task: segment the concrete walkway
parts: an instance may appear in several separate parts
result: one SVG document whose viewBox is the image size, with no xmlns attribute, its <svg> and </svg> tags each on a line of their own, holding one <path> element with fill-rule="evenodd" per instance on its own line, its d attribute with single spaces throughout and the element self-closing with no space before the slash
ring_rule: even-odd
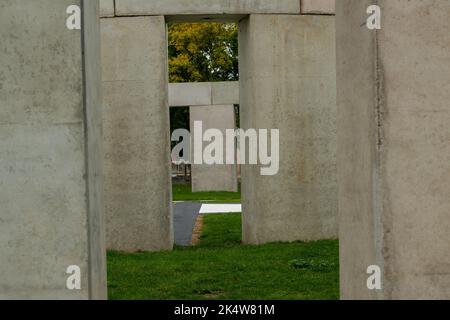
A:
<svg viewBox="0 0 450 320">
<path fill-rule="evenodd" d="M 174 212 L 173 210 L 174 218 L 173 224 L 174 228 L 174 240 L 176 245 L 183 246 L 189 246 L 191 242 L 192 236 L 193 231 L 197 217 L 199 214 L 202 204 L 194 202 L 176 202 L 174 205 Z"/>
<path fill-rule="evenodd" d="M 199 202 L 174 202 L 174 240 L 176 245 L 181 246 L 189 246 L 191 242 L 193 230 L 194 229 L 196 220 L 199 214 L 236 213 L 242 211 L 241 204 L 203 204 Z"/>
<path fill-rule="evenodd" d="M 200 214 L 205 214 L 224 213 L 238 213 L 242 212 L 242 208 L 241 204 L 203 204 L 201 207 Z"/>
</svg>

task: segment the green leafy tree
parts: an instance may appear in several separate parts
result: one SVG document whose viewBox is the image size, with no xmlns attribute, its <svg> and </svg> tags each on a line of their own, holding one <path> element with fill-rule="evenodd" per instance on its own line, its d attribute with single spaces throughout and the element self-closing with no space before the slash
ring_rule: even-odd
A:
<svg viewBox="0 0 450 320">
<path fill-rule="evenodd" d="M 169 66 L 170 82 L 201 82 L 224 81 L 234 81 L 238 80 L 238 29 L 235 24 L 213 23 L 196 23 L 192 24 L 173 24 L 169 26 Z"/>
<path fill-rule="evenodd" d="M 185 23 L 181 24 L 169 24 L 168 33 L 169 77 L 170 83 L 193 82 L 237 81 L 239 79 L 238 58 L 238 29 L 236 24 L 216 23 Z M 171 111 L 171 129 L 172 131 L 178 128 L 189 128 L 189 112 L 188 108 L 173 108 Z"/>
</svg>

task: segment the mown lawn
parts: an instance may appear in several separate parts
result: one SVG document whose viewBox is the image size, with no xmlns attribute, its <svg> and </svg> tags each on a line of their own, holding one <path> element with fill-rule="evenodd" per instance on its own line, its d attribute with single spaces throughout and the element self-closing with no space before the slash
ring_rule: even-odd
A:
<svg viewBox="0 0 450 320">
<path fill-rule="evenodd" d="M 173 201 L 207 201 L 213 203 L 241 203 L 241 198 L 240 191 L 235 193 L 233 192 L 199 192 L 193 193 L 190 184 L 173 184 L 172 189 L 173 197 Z"/>
<path fill-rule="evenodd" d="M 241 245 L 241 214 L 205 215 L 203 231 L 200 238 L 201 242 L 197 247 L 177 248 L 171 252 L 125 254 L 116 252 L 108 252 L 108 283 L 110 299 L 225 299 L 339 299 L 338 260 L 338 241 L 328 240 L 306 243 L 276 243 L 259 246 Z"/>
</svg>

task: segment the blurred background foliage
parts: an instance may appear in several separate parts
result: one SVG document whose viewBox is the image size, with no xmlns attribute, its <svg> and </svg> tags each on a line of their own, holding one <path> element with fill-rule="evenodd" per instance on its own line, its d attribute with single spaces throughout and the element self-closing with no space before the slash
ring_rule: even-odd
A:
<svg viewBox="0 0 450 320">
<path fill-rule="evenodd" d="M 168 25 L 168 48 L 169 70 L 169 79 L 170 83 L 195 82 L 239 81 L 238 54 L 238 28 L 236 24 L 224 23 L 178 23 Z M 176 129 L 181 128 L 189 129 L 189 108 L 171 108 L 171 132 Z"/>
</svg>

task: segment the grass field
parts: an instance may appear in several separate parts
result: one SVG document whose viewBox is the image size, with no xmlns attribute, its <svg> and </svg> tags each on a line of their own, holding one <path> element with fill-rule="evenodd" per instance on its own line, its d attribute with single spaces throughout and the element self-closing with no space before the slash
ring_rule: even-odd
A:
<svg viewBox="0 0 450 320">
<path fill-rule="evenodd" d="M 214 203 L 240 203 L 241 201 L 240 191 L 235 193 L 233 192 L 201 192 L 193 193 L 190 184 L 173 184 L 172 191 L 173 189 L 173 201 L 206 201 Z"/>
<path fill-rule="evenodd" d="M 199 246 L 184 248 L 176 248 L 171 252 L 125 254 L 116 252 L 108 252 L 108 283 L 110 299 L 252 299 L 339 299 L 338 260 L 338 241 L 330 240 L 305 243 L 276 243 L 259 246 L 241 245 L 241 214 L 235 214 L 205 216 L 203 229 Z"/>
</svg>

